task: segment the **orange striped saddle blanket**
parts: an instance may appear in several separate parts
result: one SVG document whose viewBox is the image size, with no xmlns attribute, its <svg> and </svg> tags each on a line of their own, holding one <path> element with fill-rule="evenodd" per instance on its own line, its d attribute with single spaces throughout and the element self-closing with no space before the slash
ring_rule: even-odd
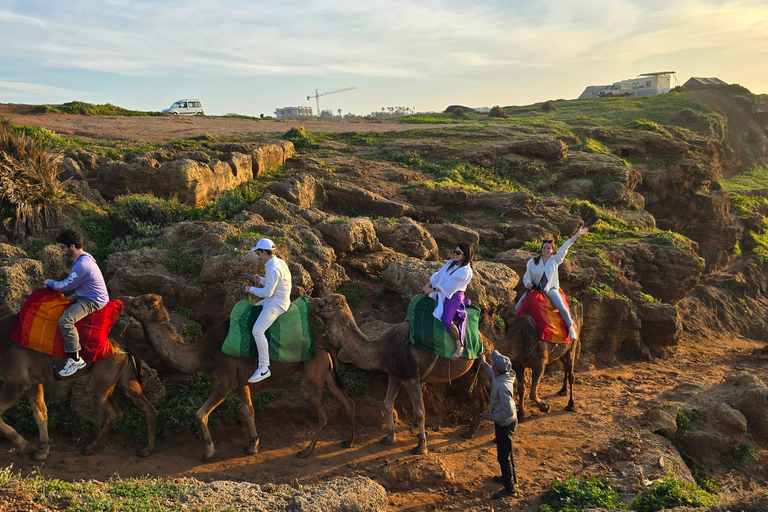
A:
<svg viewBox="0 0 768 512">
<path fill-rule="evenodd" d="M 58 327 L 58 321 L 65 309 L 74 304 L 74 300 L 66 298 L 59 292 L 49 288 L 32 291 L 15 320 L 11 334 L 11 340 L 33 350 L 57 357 L 67 357 L 64 348 L 63 339 Z M 118 300 L 111 300 L 104 308 L 87 316 L 75 324 L 78 331 L 81 347 L 81 357 L 87 362 L 93 362 L 110 356 L 115 352 L 107 337 L 123 309 L 123 303 Z"/>
<path fill-rule="evenodd" d="M 544 293 L 534 290 L 529 290 L 524 297 L 519 310 L 515 317 L 527 314 L 532 316 L 536 321 L 541 339 L 553 343 L 566 343 L 571 341 L 567 328 L 558 311 Z M 562 298 L 566 308 L 569 308 L 565 295 L 562 290 L 557 290 Z"/>
</svg>

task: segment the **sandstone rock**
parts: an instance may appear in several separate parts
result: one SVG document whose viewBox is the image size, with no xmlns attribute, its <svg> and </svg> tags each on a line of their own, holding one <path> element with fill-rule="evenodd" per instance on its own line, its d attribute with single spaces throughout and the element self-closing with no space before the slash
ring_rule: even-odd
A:
<svg viewBox="0 0 768 512">
<path fill-rule="evenodd" d="M 438 255 L 437 243 L 428 231 L 418 223 L 407 217 L 403 217 L 394 222 L 388 219 L 378 219 L 373 223 L 377 238 L 383 245 L 394 248 L 395 250 L 420 259 L 436 260 Z"/>
<path fill-rule="evenodd" d="M 62 280 L 68 276 L 71 270 L 71 263 L 65 255 L 59 250 L 58 245 L 50 245 L 43 246 L 38 252 L 37 257 L 41 263 L 43 268 L 43 274 L 47 279 Z"/>
<path fill-rule="evenodd" d="M 676 350 L 678 341 L 682 334 L 682 323 L 678 315 L 678 311 L 674 306 L 667 304 L 658 304 L 640 303 L 637 307 L 641 325 L 640 334 L 643 341 L 653 355 L 659 357 L 666 357 L 670 355 Z"/>
<path fill-rule="evenodd" d="M 475 262 L 473 267 L 474 276 L 465 294 L 473 303 L 492 314 L 504 310 L 514 303 L 515 295 L 514 289 L 520 279 L 514 272 L 504 265 L 488 262 Z M 384 274 L 384 279 L 388 286 L 406 300 L 410 300 L 413 296 L 422 293 L 422 287 L 428 282 L 431 275 L 439 270 L 445 263 L 439 262 L 426 262 L 413 258 L 408 257 L 395 262 L 388 267 Z"/>
<path fill-rule="evenodd" d="M 761 439 L 768 439 L 768 388 L 757 380 L 754 382 L 746 385 L 740 384 L 738 380 L 731 380 L 726 379 L 727 383 L 736 384 L 739 388 L 738 396 L 734 396 L 734 401 L 730 404 L 743 414 L 747 421 L 748 430 L 752 435 Z"/>
<path fill-rule="evenodd" d="M 667 408 L 663 407 L 653 407 L 645 412 L 642 416 L 641 420 L 650 432 L 664 436 L 666 438 L 672 438 L 677 431 L 676 416 L 678 408 L 676 407 Z"/>
<path fill-rule="evenodd" d="M 285 163 L 287 159 L 291 158 L 295 153 L 295 149 L 293 143 L 289 141 L 281 141 L 265 145 L 254 149 L 251 154 L 252 162 L 253 178 L 259 177 L 264 171 L 275 168 Z"/>
<path fill-rule="evenodd" d="M 260 215 L 267 221 L 285 224 L 304 223 L 304 219 L 296 215 L 300 207 L 288 202 L 282 198 L 268 193 L 266 193 L 257 201 L 252 205 L 249 211 Z"/>
<path fill-rule="evenodd" d="M 20 248 L 0 242 L 0 316 L 18 313 L 29 294 L 36 289 L 44 285 L 43 265 L 39 261 L 28 258 L 25 252 Z"/>
<path fill-rule="evenodd" d="M 548 135 L 524 135 L 515 137 L 509 142 L 504 144 L 488 145 L 478 150 L 471 150 L 465 153 L 461 157 L 473 163 L 486 167 L 497 167 L 501 165 L 501 160 L 511 154 L 540 158 L 549 161 L 562 161 L 568 153 L 568 148 L 564 142 Z"/>
<path fill-rule="evenodd" d="M 187 285 L 185 279 L 174 274 L 162 264 L 169 262 L 172 254 L 167 250 L 144 247 L 139 249 L 111 254 L 107 259 L 105 277 L 111 294 L 115 296 L 125 295 L 132 296 L 149 293 L 154 293 L 162 296 L 165 304 L 169 307 L 180 305 L 191 308 L 202 300 L 203 296 L 201 289 Z"/>
<path fill-rule="evenodd" d="M 351 218 L 353 219 L 340 218 L 330 219 L 322 222 L 315 227 L 322 235 L 326 242 L 333 247 L 336 252 L 342 254 L 356 251 L 363 252 L 369 252 L 380 250 L 381 244 L 377 238 L 373 224 L 369 218 L 365 217 Z"/>
<path fill-rule="evenodd" d="M 381 250 L 370 253 L 350 253 L 343 258 L 343 263 L 347 266 L 364 274 L 369 278 L 377 278 L 394 262 L 402 258 L 406 257 L 406 255 L 395 251 L 387 247 L 383 247 Z"/>
<path fill-rule="evenodd" d="M 478 232 L 468 227 L 452 224 L 447 224 L 428 224 L 424 225 L 440 247 L 445 247 L 446 251 L 444 256 L 447 260 L 450 256 L 447 252 L 453 250 L 459 242 L 467 242 L 477 250 L 480 238 Z"/>
<path fill-rule="evenodd" d="M 268 190 L 272 193 L 301 208 L 308 208 L 324 204 L 326 200 L 324 196 L 324 189 L 311 174 L 300 174 L 279 181 L 269 186 Z"/>
<path fill-rule="evenodd" d="M 327 204 L 334 209 L 343 206 L 360 215 L 366 215 L 398 218 L 412 214 L 412 207 L 407 204 L 390 200 L 355 185 L 341 182 L 337 183 L 325 182 L 323 186 L 327 197 Z"/>
<path fill-rule="evenodd" d="M 647 350 L 640 339 L 640 321 L 633 312 L 630 303 L 622 299 L 605 297 L 585 297 L 582 301 L 584 308 L 584 317 L 580 333 L 580 337 L 583 348 L 593 354 L 596 359 L 608 364 L 613 364 L 618 356 L 645 357 Z"/>
</svg>

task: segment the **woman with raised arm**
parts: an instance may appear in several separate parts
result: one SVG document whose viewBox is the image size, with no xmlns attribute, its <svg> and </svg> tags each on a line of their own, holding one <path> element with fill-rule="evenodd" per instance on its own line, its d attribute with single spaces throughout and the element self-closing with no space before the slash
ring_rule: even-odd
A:
<svg viewBox="0 0 768 512">
<path fill-rule="evenodd" d="M 559 284 L 558 267 L 564 260 L 570 246 L 581 236 L 588 232 L 588 227 L 582 227 L 557 250 L 553 240 L 549 239 L 542 240 L 541 254 L 528 260 L 523 280 L 525 287 L 529 290 L 535 287 L 547 296 L 559 313 L 567 328 L 571 339 L 576 340 L 578 336 L 568 309 L 565 305 L 559 292 Z M 521 296 L 514 311 L 517 313 L 527 292 Z"/>
</svg>

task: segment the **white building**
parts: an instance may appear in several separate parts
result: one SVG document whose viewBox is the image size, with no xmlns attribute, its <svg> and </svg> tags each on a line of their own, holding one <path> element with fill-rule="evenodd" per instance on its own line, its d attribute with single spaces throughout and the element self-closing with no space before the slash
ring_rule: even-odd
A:
<svg viewBox="0 0 768 512">
<path fill-rule="evenodd" d="M 590 99 L 598 97 L 618 97 L 622 96 L 631 97 L 638 97 L 666 93 L 670 92 L 671 82 L 671 78 L 675 73 L 672 71 L 641 74 L 636 78 L 619 81 L 607 86 L 588 86 L 579 97 L 579 99 Z"/>
<path fill-rule="evenodd" d="M 307 106 L 299 106 L 297 107 L 289 107 L 277 108 L 275 111 L 276 117 L 277 119 L 294 118 L 312 118 L 312 108 Z"/>
</svg>

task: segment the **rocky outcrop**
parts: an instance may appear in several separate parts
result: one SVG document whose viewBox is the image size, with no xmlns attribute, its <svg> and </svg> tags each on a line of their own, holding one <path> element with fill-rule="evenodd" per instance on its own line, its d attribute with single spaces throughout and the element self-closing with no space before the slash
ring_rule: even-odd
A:
<svg viewBox="0 0 768 512">
<path fill-rule="evenodd" d="M 394 221 L 385 218 L 376 220 L 374 226 L 377 238 L 382 244 L 395 250 L 420 259 L 429 260 L 435 260 L 438 256 L 438 247 L 436 241 L 428 231 L 418 223 L 407 217 L 403 217 Z"/>
<path fill-rule="evenodd" d="M 341 217 L 326 220 L 317 225 L 316 228 L 322 235 L 327 242 L 337 253 L 341 254 L 353 252 L 371 252 L 381 249 L 381 244 L 377 238 L 373 224 L 368 217 L 360 217 L 349 219 Z"/>
<path fill-rule="evenodd" d="M 29 258 L 21 248 L 0 242 L 0 316 L 18 313 L 30 292 L 44 285 L 43 266 L 40 261 Z"/>
<path fill-rule="evenodd" d="M 345 209 L 359 215 L 380 216 L 398 218 L 411 215 L 412 207 L 408 204 L 390 200 L 383 197 L 378 194 L 352 184 L 343 182 L 324 182 L 323 186 L 327 199 L 327 206 L 335 210 Z"/>
</svg>

